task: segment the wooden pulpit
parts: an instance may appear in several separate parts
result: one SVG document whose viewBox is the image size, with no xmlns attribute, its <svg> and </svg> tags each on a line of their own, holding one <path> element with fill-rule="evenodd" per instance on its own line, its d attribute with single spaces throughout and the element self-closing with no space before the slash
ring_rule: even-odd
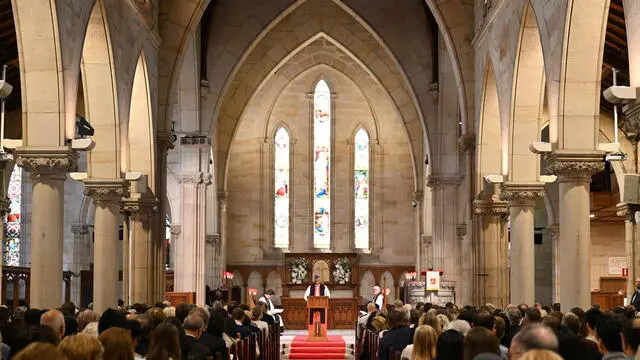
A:
<svg viewBox="0 0 640 360">
<path fill-rule="evenodd" d="M 329 297 L 325 296 L 309 296 L 307 299 L 308 321 L 308 341 L 327 341 L 327 327 L 329 312 Z"/>
</svg>

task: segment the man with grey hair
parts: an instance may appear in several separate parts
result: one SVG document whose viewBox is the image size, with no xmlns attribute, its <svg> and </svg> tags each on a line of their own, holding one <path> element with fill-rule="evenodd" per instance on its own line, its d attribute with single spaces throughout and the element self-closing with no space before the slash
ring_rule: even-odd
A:
<svg viewBox="0 0 640 360">
<path fill-rule="evenodd" d="M 62 340 L 64 336 L 65 332 L 65 323 L 63 314 L 58 310 L 50 310 L 41 315 L 40 324 L 50 327 L 54 332 L 58 339 L 58 340 Z"/>
<path fill-rule="evenodd" d="M 446 331 L 447 330 L 454 330 L 465 336 L 471 328 L 470 324 L 465 320 L 457 319 L 452 321 L 447 325 Z"/>
<path fill-rule="evenodd" d="M 203 360 L 210 356 L 210 351 L 206 346 L 198 341 L 204 332 L 205 324 L 200 315 L 196 314 L 193 312 L 185 318 L 183 325 L 186 337 L 185 351 L 187 353 L 183 355 L 185 359 Z"/>
<path fill-rule="evenodd" d="M 509 351 L 512 360 L 519 360 L 528 350 L 541 349 L 554 351 L 554 352 L 558 350 L 558 339 L 551 329 L 543 325 L 536 323 L 523 327 L 516 335 L 513 339 Z"/>
<path fill-rule="evenodd" d="M 222 360 L 227 360 L 227 354 L 225 341 L 221 338 L 215 336 L 205 331 L 208 326 L 210 318 L 210 313 L 206 308 L 199 306 L 191 310 L 191 311 L 185 320 L 184 325 L 185 332 L 188 336 L 187 327 L 187 320 L 194 321 L 193 318 L 201 319 L 202 323 L 200 335 L 197 338 L 198 344 L 202 345 L 213 358 L 216 358 L 216 354 L 220 354 Z"/>
</svg>

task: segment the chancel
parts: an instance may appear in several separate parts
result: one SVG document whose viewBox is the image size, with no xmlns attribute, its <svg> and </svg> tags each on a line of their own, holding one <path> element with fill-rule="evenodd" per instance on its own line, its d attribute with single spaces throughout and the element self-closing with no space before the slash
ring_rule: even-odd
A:
<svg viewBox="0 0 640 360">
<path fill-rule="evenodd" d="M 640 3 L 636 0 L 269 0 L 0 0 L 0 214 L 3 218 L 0 329 L 10 351 L 0 343 L 1 357 L 54 357 L 85 337 L 68 334 L 48 347 L 13 335 L 38 333 L 32 326 L 50 326 L 60 336 L 60 315 L 39 321 L 40 310 L 59 311 L 71 334 L 81 327 L 93 336 L 85 342 L 110 354 L 109 340 L 126 338 L 116 328 L 133 319 L 141 325 L 140 338 L 130 328 L 138 357 L 253 359 L 304 358 L 321 348 L 351 359 L 441 356 L 427 347 L 443 335 L 462 350 L 466 339 L 497 337 L 505 349 L 516 339 L 512 360 L 526 351 L 530 334 L 559 336 L 561 349 L 569 329 L 581 340 L 609 338 L 616 343 L 590 346 L 591 358 L 618 357 L 637 348 L 632 323 L 605 312 L 613 310 L 631 319 L 640 308 L 640 150 Z M 205 347 L 170 346 L 183 331 Z M 402 354 L 415 335 L 422 341 Z"/>
</svg>

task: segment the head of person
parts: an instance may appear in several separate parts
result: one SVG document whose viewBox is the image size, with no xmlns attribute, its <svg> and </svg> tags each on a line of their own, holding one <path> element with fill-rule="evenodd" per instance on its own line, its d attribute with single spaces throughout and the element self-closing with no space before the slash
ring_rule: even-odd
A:
<svg viewBox="0 0 640 360">
<path fill-rule="evenodd" d="M 479 310 L 475 315 L 473 319 L 473 327 L 483 327 L 491 331 L 495 330 L 494 329 L 494 315 L 487 310 Z"/>
<path fill-rule="evenodd" d="M 113 327 L 106 330 L 100 334 L 99 339 L 104 348 L 104 360 L 129 360 L 133 358 L 134 354 L 133 342 L 129 331 L 122 328 Z"/>
<path fill-rule="evenodd" d="M 406 326 L 408 322 L 407 316 L 404 312 L 395 310 L 390 310 L 388 313 L 387 320 L 389 327 L 389 328 L 393 328 L 401 326 Z"/>
<path fill-rule="evenodd" d="M 195 314 L 191 314 L 184 320 L 183 327 L 186 334 L 195 338 L 198 339 L 200 338 L 205 328 L 205 324 L 201 317 Z"/>
<path fill-rule="evenodd" d="M 369 313 L 373 313 L 376 312 L 377 308 L 376 304 L 372 302 L 371 302 L 367 304 L 367 310 Z"/>
<path fill-rule="evenodd" d="M 621 336 L 625 323 L 625 318 L 619 315 L 613 316 L 605 316 L 596 324 L 596 337 L 598 341 L 598 346 L 601 353 L 606 354 L 612 352 L 623 352 L 622 338 Z"/>
<path fill-rule="evenodd" d="M 182 303 L 177 306 L 175 312 L 175 316 L 177 317 L 179 321 L 183 322 L 184 320 L 189 314 L 196 306 L 192 304 Z"/>
<path fill-rule="evenodd" d="M 429 360 L 433 360 L 436 355 L 436 347 L 437 343 L 438 335 L 434 329 L 430 326 L 426 325 L 423 325 L 418 327 L 415 331 L 413 339 L 413 352 L 412 359 Z"/>
<path fill-rule="evenodd" d="M 65 331 L 65 322 L 63 313 L 58 310 L 50 310 L 41 315 L 40 324 L 50 327 L 54 332 L 59 341 L 64 337 Z"/>
<path fill-rule="evenodd" d="M 565 314 L 564 315 L 562 319 L 561 324 L 565 326 L 571 331 L 575 334 L 578 335 L 580 334 L 580 329 L 581 325 L 578 316 L 573 313 L 569 312 Z"/>
<path fill-rule="evenodd" d="M 258 306 L 254 306 L 251 310 L 251 320 L 254 321 L 261 321 L 263 316 L 263 312 L 261 307 Z"/>
<path fill-rule="evenodd" d="M 535 349 L 542 349 L 554 351 L 558 351 L 558 339 L 551 329 L 540 324 L 532 324 L 522 328 L 513 338 L 511 344 L 509 351 L 512 360 L 519 360 L 527 351 Z"/>
<path fill-rule="evenodd" d="M 164 322 L 155 327 L 152 333 L 147 358 L 152 359 L 181 359 L 180 334 L 176 326 L 170 322 Z"/>
<path fill-rule="evenodd" d="M 525 314 L 525 323 L 528 324 L 540 323 L 542 320 L 542 316 L 541 312 L 538 308 L 534 307 L 526 309 Z"/>
<path fill-rule="evenodd" d="M 245 311 L 238 307 L 234 309 L 231 315 L 232 319 L 236 321 L 242 322 L 246 316 Z"/>
<path fill-rule="evenodd" d="M 447 330 L 441 334 L 438 338 L 437 342 L 436 349 L 437 356 L 439 360 L 464 360 L 464 335 L 459 332 L 455 330 Z"/>
<path fill-rule="evenodd" d="M 92 310 L 88 309 L 82 311 L 77 314 L 78 326 L 78 332 L 82 332 L 87 325 L 88 324 L 93 322 L 97 322 L 99 318 L 98 314 Z"/>
<path fill-rule="evenodd" d="M 203 328 L 207 327 L 210 320 L 210 312 L 205 307 L 199 306 L 198 306 L 191 311 L 189 315 L 193 315 L 197 316 L 201 318 L 203 322 Z M 183 322 L 184 324 L 184 319 Z"/>
<path fill-rule="evenodd" d="M 314 275 L 314 283 L 317 284 L 321 284 L 321 279 L 319 274 L 315 274 L 317 275 Z"/>
<path fill-rule="evenodd" d="M 450 322 L 448 326 L 448 330 L 453 330 L 458 332 L 462 335 L 465 336 L 471 328 L 470 324 L 465 320 L 457 319 L 455 320 Z"/>
<path fill-rule="evenodd" d="M 380 293 L 381 291 L 381 290 L 380 286 L 376 285 L 374 286 L 373 287 L 373 294 L 376 295 Z"/>
<path fill-rule="evenodd" d="M 419 320 L 420 318 L 420 314 L 418 310 L 414 309 L 413 309 L 409 311 L 409 320 L 410 324 L 414 325 L 418 325 Z M 375 308 L 374 306 L 374 310 L 375 312 Z"/>
<path fill-rule="evenodd" d="M 128 318 L 127 323 L 127 329 L 129 330 L 132 340 L 134 347 L 138 344 L 141 338 L 141 327 L 140 323 L 136 320 L 135 319 L 129 320 Z"/>
<path fill-rule="evenodd" d="M 42 359 L 53 360 L 67 360 L 64 354 L 53 345 L 48 343 L 35 342 L 27 346 L 15 355 L 12 359 L 15 360 L 38 360 Z"/>
<path fill-rule="evenodd" d="M 64 316 L 75 316 L 76 308 L 75 304 L 74 303 L 70 301 L 66 301 L 60 308 L 59 310 L 63 313 Z"/>
<path fill-rule="evenodd" d="M 529 308 L 528 305 L 524 304 L 519 304 L 517 307 L 520 312 L 521 312 L 521 316 L 524 317 L 525 315 L 526 310 Z"/>
<path fill-rule="evenodd" d="M 638 279 L 637 277 L 635 281 L 636 283 L 636 289 L 640 290 L 640 277 Z"/>
<path fill-rule="evenodd" d="M 166 317 L 167 318 L 171 317 L 175 317 L 176 313 L 176 308 L 172 306 L 168 306 L 162 309 Z"/>
<path fill-rule="evenodd" d="M 531 350 L 524 354 L 521 358 L 521 360 L 564 360 L 561 356 L 552 351 L 548 350 L 538 349 L 534 349 L 536 350 Z"/>
<path fill-rule="evenodd" d="M 494 333 L 496 337 L 500 341 L 504 337 L 506 333 L 506 329 L 507 325 L 505 321 L 502 317 L 498 316 L 494 316 Z"/>
<path fill-rule="evenodd" d="M 542 324 L 552 329 L 553 330 L 557 330 L 561 325 L 561 321 L 557 318 L 553 316 L 547 316 L 542 319 Z"/>
<path fill-rule="evenodd" d="M 144 313 L 152 317 L 156 326 L 163 322 L 165 319 L 166 321 L 166 316 L 162 308 L 158 307 L 153 307 Z"/>
<path fill-rule="evenodd" d="M 555 303 L 551 305 L 553 306 L 551 307 L 553 311 L 556 311 L 561 312 L 561 304 L 559 303 Z"/>
<path fill-rule="evenodd" d="M 489 353 L 497 355 L 501 355 L 498 339 L 493 334 L 493 333 L 484 327 L 473 327 L 467 334 L 464 341 L 464 360 L 473 360 L 478 355 L 484 353 Z"/>
<path fill-rule="evenodd" d="M 75 335 L 67 336 L 59 343 L 58 348 L 68 360 L 98 360 L 103 359 L 103 355 L 104 351 L 103 346 L 100 341 L 91 335 L 81 333 Z"/>
<path fill-rule="evenodd" d="M 601 318 L 602 318 L 603 314 L 601 310 L 594 308 L 592 308 L 587 311 L 584 314 L 585 321 L 587 329 L 590 332 L 594 332 L 596 329 L 597 325 Z"/>
<path fill-rule="evenodd" d="M 102 314 L 99 320 L 98 330 L 100 334 L 101 333 L 106 330 L 113 327 L 126 328 L 126 317 L 124 313 L 118 310 L 112 309 L 106 309 Z"/>
<path fill-rule="evenodd" d="M 270 289 L 265 292 L 265 298 L 270 300 L 275 294 L 275 292 L 271 289 Z"/>
<path fill-rule="evenodd" d="M 640 345 L 640 328 L 634 327 L 632 321 L 627 321 L 624 326 L 622 333 L 622 338 L 623 350 L 627 356 L 635 355 Z"/>
<path fill-rule="evenodd" d="M 75 334 L 78 332 L 78 322 L 76 318 L 72 316 L 64 316 L 65 324 L 65 332 L 64 337 Z"/>
</svg>

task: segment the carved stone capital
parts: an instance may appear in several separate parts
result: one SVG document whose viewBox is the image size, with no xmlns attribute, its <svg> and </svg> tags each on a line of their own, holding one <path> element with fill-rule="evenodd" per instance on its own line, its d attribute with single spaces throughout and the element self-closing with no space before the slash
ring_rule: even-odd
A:
<svg viewBox="0 0 640 360">
<path fill-rule="evenodd" d="M 80 236 L 87 235 L 89 231 L 89 225 L 84 223 L 75 223 L 71 225 L 71 230 L 75 237 L 76 236 Z"/>
<path fill-rule="evenodd" d="M 160 152 L 166 153 L 170 150 L 174 148 L 174 143 L 176 139 L 175 135 L 170 132 L 166 131 L 162 131 L 164 132 L 158 132 L 156 135 L 156 143 Z"/>
<path fill-rule="evenodd" d="M 202 181 L 204 185 L 208 186 L 212 184 L 213 177 L 212 174 L 208 173 L 204 173 L 202 177 Z"/>
<path fill-rule="evenodd" d="M 205 236 L 205 243 L 213 246 L 217 246 L 219 242 L 219 234 L 211 234 Z"/>
<path fill-rule="evenodd" d="M 467 153 L 471 153 L 475 152 L 476 144 L 476 135 L 473 133 L 468 133 L 463 135 L 458 139 L 458 143 L 459 149 L 463 152 Z"/>
<path fill-rule="evenodd" d="M 427 186 L 433 189 L 441 187 L 452 186 L 458 186 L 461 181 L 461 177 L 458 175 L 429 175 L 427 181 Z"/>
<path fill-rule="evenodd" d="M 552 154 L 546 157 L 544 164 L 547 171 L 557 176 L 559 182 L 590 182 L 592 175 L 604 169 L 604 152 L 594 151 L 583 152 L 560 150 L 555 150 Z"/>
<path fill-rule="evenodd" d="M 186 173 L 181 173 L 176 175 L 176 176 L 178 183 L 188 185 L 195 185 L 199 184 L 203 182 L 203 174 L 200 172 L 184 172 Z"/>
<path fill-rule="evenodd" d="M 412 198 L 418 203 L 422 202 L 424 198 L 424 195 L 422 191 L 418 191 L 413 193 L 414 197 Z"/>
<path fill-rule="evenodd" d="M 508 203 L 505 201 L 479 200 L 475 200 L 473 203 L 474 214 L 478 216 L 492 218 L 496 220 L 506 222 L 509 215 Z"/>
<path fill-rule="evenodd" d="M 68 147 L 53 147 L 49 148 L 39 147 L 21 147 L 16 149 L 16 164 L 29 172 L 34 179 L 45 176 L 59 176 L 63 179 L 66 173 L 77 170 L 78 159 L 79 155 L 76 151 L 72 150 Z"/>
<path fill-rule="evenodd" d="M 170 231 L 172 238 L 177 237 L 181 232 L 181 225 L 177 224 L 172 224 L 170 227 Z"/>
<path fill-rule="evenodd" d="M 625 217 L 625 221 L 633 223 L 637 223 L 635 221 L 635 213 L 640 210 L 640 205 L 636 204 L 624 203 L 618 203 L 616 206 L 618 216 Z"/>
<path fill-rule="evenodd" d="M 7 198 L 2 198 L 4 199 L 0 199 L 0 217 L 3 217 L 9 213 L 11 209 L 10 210 L 11 201 Z"/>
<path fill-rule="evenodd" d="M 130 198 L 126 198 L 122 200 L 121 204 L 120 209 L 122 213 L 131 217 L 135 219 L 139 219 L 141 217 L 145 217 L 155 213 L 158 211 L 158 201 L 155 197 L 151 196 L 145 196 L 147 197 Z"/>
<path fill-rule="evenodd" d="M 556 225 L 552 225 L 546 228 L 546 230 L 548 234 L 551 238 L 553 242 L 555 242 L 559 239 L 560 231 L 559 225 L 555 224 Z"/>
<path fill-rule="evenodd" d="M 544 185 L 541 183 L 533 183 L 529 184 L 523 183 L 504 183 L 501 187 L 500 199 L 508 202 L 509 206 L 535 206 L 537 201 L 544 197 Z"/>
<path fill-rule="evenodd" d="M 461 224 L 457 224 L 456 227 L 456 235 L 460 238 L 466 236 L 467 232 L 467 224 L 463 223 Z"/>
<path fill-rule="evenodd" d="M 84 194 L 92 198 L 95 204 L 98 206 L 117 205 L 123 197 L 127 197 L 129 193 L 128 183 L 122 179 L 88 179 L 83 181 L 85 187 Z"/>
</svg>

